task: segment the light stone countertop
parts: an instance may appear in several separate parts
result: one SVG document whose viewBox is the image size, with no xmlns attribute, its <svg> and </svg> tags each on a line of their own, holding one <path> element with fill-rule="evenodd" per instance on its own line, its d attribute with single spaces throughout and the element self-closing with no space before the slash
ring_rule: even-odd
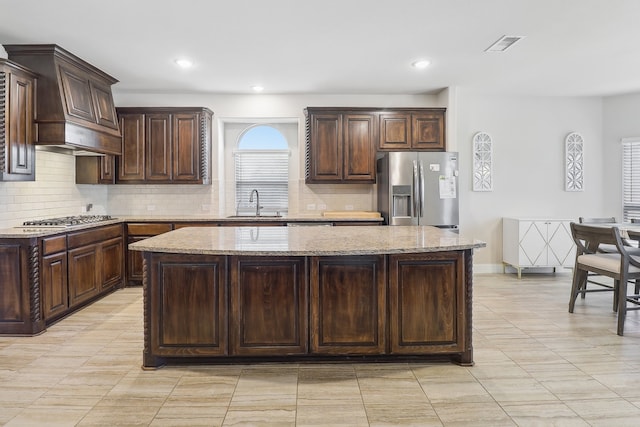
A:
<svg viewBox="0 0 640 427">
<path fill-rule="evenodd" d="M 340 226 L 336 227 L 314 226 L 282 227 L 188 227 L 176 230 L 133 243 L 128 246 L 130 250 L 166 253 L 225 255 L 290 256 L 368 255 L 435 252 L 481 248 L 486 246 L 485 242 L 466 238 L 454 232 L 427 226 Z"/>
<path fill-rule="evenodd" d="M 33 238 L 51 236 L 57 234 L 76 231 L 101 226 L 126 222 L 129 223 L 178 222 L 190 222 L 194 223 L 201 222 L 240 223 L 267 223 L 271 222 L 284 223 L 305 223 L 350 222 L 365 222 L 378 221 L 382 223 L 383 219 L 350 217 L 340 217 L 340 218 L 317 216 L 258 216 L 225 217 L 203 216 L 169 215 L 163 216 L 116 216 L 111 220 L 72 226 L 48 227 L 40 227 L 19 226 L 0 229 L 0 238 Z"/>
</svg>

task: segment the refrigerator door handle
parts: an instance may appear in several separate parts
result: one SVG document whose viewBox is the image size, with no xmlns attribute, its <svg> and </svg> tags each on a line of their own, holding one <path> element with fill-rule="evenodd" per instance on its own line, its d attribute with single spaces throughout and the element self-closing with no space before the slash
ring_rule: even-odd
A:
<svg viewBox="0 0 640 427">
<path fill-rule="evenodd" d="M 420 189 L 419 176 L 418 161 L 414 159 L 413 164 L 413 190 L 412 217 L 420 217 L 420 203 L 419 199 L 420 195 Z"/>
<path fill-rule="evenodd" d="M 422 216 L 424 211 L 425 189 L 425 185 L 424 180 L 425 178 L 423 165 L 422 161 L 418 161 L 419 167 L 419 203 L 420 217 Z"/>
</svg>

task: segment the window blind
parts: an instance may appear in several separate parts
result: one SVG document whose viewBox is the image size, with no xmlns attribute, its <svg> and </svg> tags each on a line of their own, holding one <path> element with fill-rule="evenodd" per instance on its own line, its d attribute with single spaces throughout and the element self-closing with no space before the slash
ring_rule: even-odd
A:
<svg viewBox="0 0 640 427">
<path fill-rule="evenodd" d="M 635 141 L 631 142 L 623 142 L 623 157 L 622 161 L 623 181 L 623 221 L 629 221 L 633 218 L 640 218 L 640 141 Z"/>
<path fill-rule="evenodd" d="M 253 189 L 258 190 L 263 213 L 286 213 L 288 208 L 288 185 L 289 177 L 288 172 L 289 150 L 240 150 L 235 153 L 235 170 L 236 198 L 239 213 L 255 213 L 255 196 L 252 204 L 248 202 Z"/>
</svg>

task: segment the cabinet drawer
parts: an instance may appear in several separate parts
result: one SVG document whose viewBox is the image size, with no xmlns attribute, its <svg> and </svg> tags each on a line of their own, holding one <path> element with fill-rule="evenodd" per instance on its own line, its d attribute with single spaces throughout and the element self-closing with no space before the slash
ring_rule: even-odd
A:
<svg viewBox="0 0 640 427">
<path fill-rule="evenodd" d="M 95 229 L 80 231 L 68 234 L 67 239 L 68 247 L 73 248 L 90 244 L 96 242 L 118 237 L 122 235 L 122 224 L 115 224 L 117 225 L 106 226 Z"/>
<path fill-rule="evenodd" d="M 164 233 L 172 230 L 173 228 L 171 223 L 131 223 L 127 225 L 127 231 L 128 235 L 156 235 Z"/>
<path fill-rule="evenodd" d="M 42 251 L 44 256 L 54 253 L 58 252 L 65 251 L 67 247 L 67 241 L 65 235 L 61 235 L 59 236 L 50 237 L 42 239 Z"/>
</svg>

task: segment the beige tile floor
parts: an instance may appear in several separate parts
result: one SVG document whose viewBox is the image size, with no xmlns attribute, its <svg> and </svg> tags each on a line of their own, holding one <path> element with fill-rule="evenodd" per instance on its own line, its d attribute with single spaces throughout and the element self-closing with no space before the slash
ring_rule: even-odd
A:
<svg viewBox="0 0 640 427">
<path fill-rule="evenodd" d="M 120 290 L 49 328 L 47 332 L 37 337 L 0 337 L 0 426 L 112 426 L 116 425 L 197 426 L 271 425 L 276 426 L 393 426 L 404 425 L 427 426 L 640 426 L 640 312 L 629 313 L 624 337 L 616 336 L 610 294 L 591 294 L 578 302 L 574 315 L 566 312 L 571 275 L 562 274 L 525 274 L 520 281 L 513 275 L 476 275 L 474 286 L 474 331 L 475 367 L 461 367 L 450 363 L 330 364 L 284 364 L 165 367 L 156 371 L 141 371 L 142 337 L 141 288 Z"/>
</svg>

